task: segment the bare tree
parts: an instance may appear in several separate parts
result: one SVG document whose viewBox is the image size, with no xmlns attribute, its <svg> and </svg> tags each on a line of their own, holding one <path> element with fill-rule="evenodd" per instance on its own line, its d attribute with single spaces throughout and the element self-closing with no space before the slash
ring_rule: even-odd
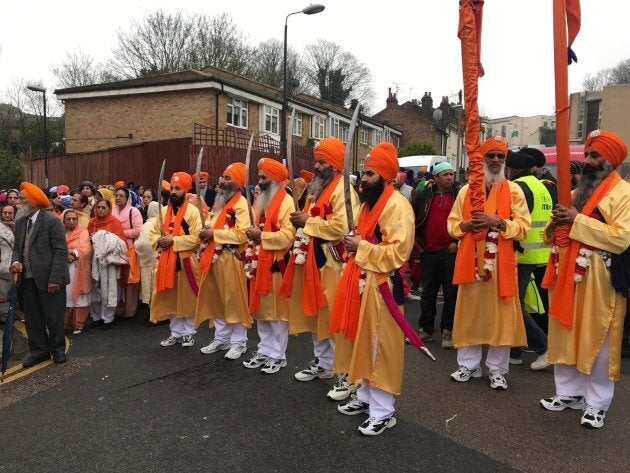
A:
<svg viewBox="0 0 630 473">
<path fill-rule="evenodd" d="M 116 77 L 101 64 L 97 64 L 91 56 L 82 51 L 68 52 L 63 63 L 53 68 L 53 72 L 57 79 L 57 86 L 61 88 L 66 88 L 83 86 L 116 80 Z"/>
<path fill-rule="evenodd" d="M 587 74 L 582 81 L 583 90 L 587 91 L 602 90 L 604 86 L 613 85 L 630 84 L 630 59 L 621 60 L 615 67 L 602 69 L 592 74 Z"/>
<path fill-rule="evenodd" d="M 191 61 L 191 52 L 194 41 L 195 22 L 183 16 L 181 11 L 174 15 L 168 14 L 160 9 L 139 21 L 133 20 L 129 32 L 118 31 L 118 44 L 114 51 L 114 57 L 112 63 L 112 69 L 114 73 L 124 78 L 133 78 L 157 73 L 177 71 L 189 68 Z"/>
<path fill-rule="evenodd" d="M 277 88 L 283 88 L 284 58 L 283 42 L 276 39 L 269 39 L 258 44 L 253 53 L 253 58 L 251 62 L 252 68 L 249 75 L 254 79 L 258 81 Z M 287 73 L 290 95 L 303 91 L 303 85 L 305 73 L 303 63 L 297 52 L 289 47 L 287 54 Z"/>
<path fill-rule="evenodd" d="M 617 85 L 626 84 L 630 83 L 630 59 L 626 59 L 619 62 L 616 66 L 612 68 L 610 78 L 611 76 L 611 84 Z"/>
<path fill-rule="evenodd" d="M 251 65 L 253 51 L 247 43 L 244 34 L 240 31 L 227 12 L 214 17 L 202 16 L 195 17 L 193 21 L 194 27 L 194 37 L 191 46 L 191 68 L 202 69 L 208 66 L 218 67 L 242 75 L 247 74 Z"/>
<path fill-rule="evenodd" d="M 375 95 L 371 84 L 372 80 L 369 68 L 349 52 L 342 50 L 341 46 L 333 42 L 319 39 L 316 43 L 305 46 L 306 81 L 305 85 L 311 94 L 315 94 L 324 99 L 331 99 L 326 95 L 332 93 L 332 99 L 341 100 L 340 105 L 348 105 L 353 98 L 359 100 L 366 109 L 370 107 Z"/>
</svg>

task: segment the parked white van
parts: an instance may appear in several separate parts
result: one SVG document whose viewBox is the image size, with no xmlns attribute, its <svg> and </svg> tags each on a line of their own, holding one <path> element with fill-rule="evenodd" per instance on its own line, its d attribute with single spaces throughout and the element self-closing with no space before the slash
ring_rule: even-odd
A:
<svg viewBox="0 0 630 473">
<path fill-rule="evenodd" d="M 435 165 L 441 162 L 447 162 L 447 156 L 421 155 L 409 156 L 399 158 L 399 164 L 400 168 L 410 169 L 414 171 L 414 175 L 417 175 L 418 171 L 428 172 L 432 172 Z"/>
</svg>

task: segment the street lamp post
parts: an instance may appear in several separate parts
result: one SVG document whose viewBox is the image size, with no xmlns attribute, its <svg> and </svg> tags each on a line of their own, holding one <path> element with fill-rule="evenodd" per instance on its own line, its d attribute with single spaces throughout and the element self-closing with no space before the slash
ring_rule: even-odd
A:
<svg viewBox="0 0 630 473">
<path fill-rule="evenodd" d="M 289 16 L 302 13 L 309 15 L 320 13 L 325 9 L 325 6 L 320 4 L 312 4 L 299 11 L 293 12 L 288 14 L 285 19 L 284 31 L 283 68 L 283 91 L 282 100 L 281 121 L 282 119 L 281 128 L 281 150 L 283 154 L 283 158 L 287 156 L 287 151 L 286 147 L 287 141 L 287 66 L 287 51 L 288 47 L 287 42 L 287 28 Z"/>
<path fill-rule="evenodd" d="M 43 93 L 43 123 L 44 141 L 43 145 L 44 159 L 44 187 L 48 189 L 48 149 L 47 126 L 47 115 L 46 92 L 46 88 L 38 86 L 32 85 L 27 85 L 27 89 L 32 91 L 39 92 Z"/>
</svg>

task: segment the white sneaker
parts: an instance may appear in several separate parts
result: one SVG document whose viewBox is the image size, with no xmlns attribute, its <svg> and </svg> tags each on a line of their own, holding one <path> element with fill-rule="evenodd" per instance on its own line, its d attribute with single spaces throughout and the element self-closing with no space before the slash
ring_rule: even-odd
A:
<svg viewBox="0 0 630 473">
<path fill-rule="evenodd" d="M 282 368 L 287 366 L 286 360 L 268 358 L 265 364 L 261 370 L 262 374 L 274 374 L 278 372 Z"/>
<path fill-rule="evenodd" d="M 499 390 L 507 390 L 507 382 L 503 374 L 498 370 L 490 370 L 488 374 L 490 381 L 490 385 L 492 389 Z"/>
<path fill-rule="evenodd" d="M 166 339 L 161 341 L 160 344 L 163 347 L 169 347 L 174 345 L 177 343 L 181 343 L 181 338 L 177 338 L 171 335 Z"/>
<path fill-rule="evenodd" d="M 342 414 L 351 416 L 369 412 L 369 404 L 363 402 L 358 399 L 356 395 L 353 394 L 350 398 L 350 400 L 344 403 L 337 406 L 338 412 Z"/>
<path fill-rule="evenodd" d="M 256 351 L 252 355 L 250 359 L 243 362 L 243 366 L 247 368 L 253 369 L 262 367 L 266 362 L 270 358 Z"/>
<path fill-rule="evenodd" d="M 483 375 L 480 367 L 475 368 L 474 370 L 470 370 L 461 364 L 458 369 L 449 376 L 453 381 L 462 382 L 466 382 L 473 378 L 479 378 Z"/>
<path fill-rule="evenodd" d="M 232 344 L 229 350 L 223 358 L 235 360 L 240 358 L 247 350 L 246 346 L 241 346 L 236 344 Z"/>
<path fill-rule="evenodd" d="M 551 365 L 548 361 L 547 356 L 547 352 L 544 353 L 540 355 L 539 355 L 535 361 L 531 363 L 530 368 L 532 370 L 536 370 L 536 371 L 545 369 Z"/>
<path fill-rule="evenodd" d="M 388 418 L 380 420 L 371 417 L 366 420 L 358 429 L 361 434 L 368 436 L 375 436 L 380 434 L 396 425 L 396 418 L 393 416 Z"/>
<path fill-rule="evenodd" d="M 545 409 L 551 411 L 562 411 L 566 409 L 580 410 L 584 410 L 585 406 L 584 398 L 581 396 L 562 396 L 554 395 L 553 397 L 545 399 L 540 399 L 540 405 Z"/>
<path fill-rule="evenodd" d="M 219 340 L 214 338 L 210 344 L 201 348 L 200 352 L 204 354 L 209 354 L 214 353 L 218 351 L 224 351 L 229 350 L 231 346 L 229 342 Z"/>
<path fill-rule="evenodd" d="M 600 428 L 604 426 L 604 420 L 606 411 L 597 409 L 587 404 L 586 406 L 580 422 L 583 426 L 591 428 Z"/>
<path fill-rule="evenodd" d="M 327 394 L 327 398 L 334 401 L 341 401 L 347 399 L 349 396 L 357 391 L 359 386 L 356 384 L 349 384 L 347 381 L 347 374 L 341 374 L 337 375 L 337 379 L 334 386 Z"/>
<path fill-rule="evenodd" d="M 516 358 L 510 357 L 509 360 L 509 364 L 514 365 L 522 365 L 523 363 L 523 362 L 522 358 Z"/>
<path fill-rule="evenodd" d="M 195 340 L 192 335 L 185 335 L 187 336 L 183 336 L 181 341 L 182 347 L 190 347 L 194 345 L 195 341 Z"/>
<path fill-rule="evenodd" d="M 334 374 L 332 370 L 327 370 L 316 365 L 309 364 L 307 368 L 299 372 L 294 375 L 295 379 L 299 381 L 310 381 L 316 379 L 314 378 L 327 379 L 332 378 Z"/>
</svg>

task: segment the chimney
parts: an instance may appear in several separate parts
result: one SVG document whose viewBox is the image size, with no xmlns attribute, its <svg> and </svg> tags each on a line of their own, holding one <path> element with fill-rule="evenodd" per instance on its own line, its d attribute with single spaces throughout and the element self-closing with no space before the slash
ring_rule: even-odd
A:
<svg viewBox="0 0 630 473">
<path fill-rule="evenodd" d="M 398 101 L 395 93 L 392 94 L 391 88 L 388 88 L 388 97 L 386 100 L 386 108 L 389 108 L 393 106 L 398 105 Z"/>
<path fill-rule="evenodd" d="M 350 110 L 355 110 L 359 102 L 358 99 L 355 98 L 351 100 L 350 106 Z"/>
<path fill-rule="evenodd" d="M 431 96 L 431 92 L 425 92 L 425 93 L 421 100 L 421 115 L 428 119 L 432 121 L 433 107 L 433 100 Z"/>
</svg>

